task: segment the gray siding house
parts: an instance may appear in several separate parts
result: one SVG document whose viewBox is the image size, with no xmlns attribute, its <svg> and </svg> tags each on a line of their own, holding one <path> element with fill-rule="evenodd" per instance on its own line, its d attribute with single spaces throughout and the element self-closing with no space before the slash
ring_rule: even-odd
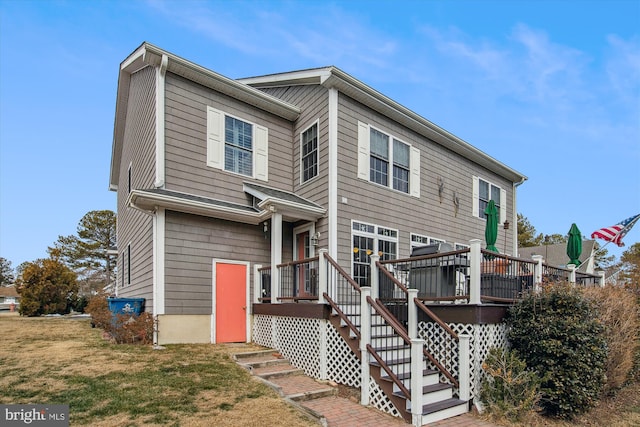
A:
<svg viewBox="0 0 640 427">
<path fill-rule="evenodd" d="M 271 266 L 272 280 L 278 280 L 278 264 L 313 257 L 322 247 L 359 283 L 366 282 L 369 266 L 366 254 L 377 252 L 382 260 L 408 257 L 415 246 L 445 241 L 455 248 L 467 248 L 471 239 L 483 239 L 485 224 L 483 209 L 492 198 L 500 210 L 500 223 L 516 224 L 516 190 L 526 177 L 334 66 L 233 80 L 145 42 L 120 64 L 110 175 L 110 189 L 117 192 L 118 297 L 145 297 L 147 310 L 158 316 L 160 342 L 251 342 L 252 304 L 259 296 L 254 289 L 260 267 Z M 517 254 L 517 227 L 500 227 L 497 245 L 502 253 Z"/>
</svg>

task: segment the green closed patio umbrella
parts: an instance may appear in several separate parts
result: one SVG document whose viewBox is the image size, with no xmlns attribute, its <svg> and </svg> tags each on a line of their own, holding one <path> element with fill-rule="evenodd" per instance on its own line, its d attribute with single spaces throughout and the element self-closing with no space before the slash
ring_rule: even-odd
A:
<svg viewBox="0 0 640 427">
<path fill-rule="evenodd" d="M 493 200 L 490 200 L 485 210 L 486 219 L 485 238 L 487 245 L 486 249 L 495 252 L 499 252 L 495 245 L 497 239 L 498 221 L 498 213 Z"/>
<path fill-rule="evenodd" d="M 579 259 L 582 252 L 582 236 L 580 231 L 574 222 L 570 229 L 567 244 L 566 253 L 570 260 L 567 264 L 574 264 L 577 268 L 581 263 Z"/>
</svg>

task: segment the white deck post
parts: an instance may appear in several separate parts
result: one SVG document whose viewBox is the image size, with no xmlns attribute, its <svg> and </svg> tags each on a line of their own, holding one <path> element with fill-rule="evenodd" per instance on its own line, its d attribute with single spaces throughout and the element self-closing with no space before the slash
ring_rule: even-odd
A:
<svg viewBox="0 0 640 427">
<path fill-rule="evenodd" d="M 567 267 L 570 271 L 569 276 L 569 283 L 575 284 L 576 282 L 576 266 L 573 264 L 568 264 Z"/>
<path fill-rule="evenodd" d="M 418 309 L 416 304 L 414 300 L 418 295 L 418 289 L 408 289 L 407 305 L 408 309 L 408 330 L 409 338 L 413 340 L 418 338 Z"/>
<path fill-rule="evenodd" d="M 541 289 L 541 287 L 543 272 L 543 257 L 540 255 L 533 255 L 532 258 L 536 264 L 534 266 L 534 291 L 538 293 Z"/>
<path fill-rule="evenodd" d="M 459 394 L 460 400 L 466 401 L 470 401 L 470 335 L 462 334 L 459 337 L 459 379 L 458 377 L 459 385 Z"/>
<path fill-rule="evenodd" d="M 412 424 L 415 426 L 422 426 L 423 391 L 423 352 L 424 340 L 420 339 L 411 339 L 411 378 L 410 382 L 411 394 L 410 398 L 411 402 Z"/>
<path fill-rule="evenodd" d="M 605 287 L 605 271 L 598 271 L 599 279 L 599 286 L 601 287 Z"/>
<path fill-rule="evenodd" d="M 370 257 L 370 275 L 371 295 L 372 299 L 377 300 L 379 297 L 379 273 L 378 268 L 375 263 L 378 262 L 380 258 L 378 254 L 371 254 Z"/>
<path fill-rule="evenodd" d="M 319 249 L 318 258 L 318 303 L 323 305 L 324 301 L 323 294 L 328 292 L 328 284 L 327 265 L 327 261 L 324 255 L 329 251 L 325 248 Z"/>
<path fill-rule="evenodd" d="M 274 304 L 279 302 L 280 280 L 278 266 L 282 261 L 282 214 L 274 211 L 271 217 L 271 303 Z"/>
<path fill-rule="evenodd" d="M 472 239 L 470 242 L 470 279 L 469 300 L 469 304 L 481 304 L 481 266 L 482 258 L 481 247 L 482 241 L 478 239 Z"/>
<path fill-rule="evenodd" d="M 361 319 L 360 323 L 361 325 L 360 331 L 361 337 L 360 341 L 361 363 L 361 399 L 360 403 L 363 405 L 369 405 L 370 383 L 370 373 L 369 356 L 367 346 L 371 344 L 371 308 L 367 301 L 367 297 L 371 295 L 371 287 L 362 287 L 361 290 L 360 315 Z"/>
</svg>

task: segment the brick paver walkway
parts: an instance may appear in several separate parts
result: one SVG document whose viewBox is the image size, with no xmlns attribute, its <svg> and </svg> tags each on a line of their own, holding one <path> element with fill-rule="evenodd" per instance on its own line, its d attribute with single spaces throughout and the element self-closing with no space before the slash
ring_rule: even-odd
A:
<svg viewBox="0 0 640 427">
<path fill-rule="evenodd" d="M 324 397 L 305 396 L 298 404 L 312 410 L 326 419 L 328 427 L 406 427 L 411 425 L 400 418 L 395 417 L 370 407 L 366 407 L 348 398 L 335 395 L 327 396 L 325 393 Z M 325 390 L 331 387 L 327 384 L 301 374 L 271 377 L 267 380 L 277 387 L 283 395 L 292 397 Z M 268 376 L 268 373 L 277 373 L 294 368 L 284 360 L 282 364 L 263 366 L 281 356 L 276 353 L 267 352 L 255 356 L 247 354 L 238 362 L 247 365 L 252 365 L 253 374 L 261 376 Z M 435 427 L 497 427 L 493 424 L 482 420 L 469 413 L 428 425 Z"/>
</svg>

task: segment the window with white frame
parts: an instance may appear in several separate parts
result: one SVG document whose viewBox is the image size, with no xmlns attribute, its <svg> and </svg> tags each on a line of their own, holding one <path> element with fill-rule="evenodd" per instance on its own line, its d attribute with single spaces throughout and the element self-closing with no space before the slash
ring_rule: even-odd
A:
<svg viewBox="0 0 640 427">
<path fill-rule="evenodd" d="M 506 206 L 506 191 L 498 186 L 490 182 L 476 176 L 473 176 L 473 216 L 485 219 L 485 214 L 484 212 L 491 199 L 495 204 L 498 211 L 500 225 L 507 219 Z"/>
<path fill-rule="evenodd" d="M 391 135 L 362 122 L 358 122 L 358 177 L 369 181 L 416 197 L 420 197 L 420 151 L 416 148 Z"/>
<path fill-rule="evenodd" d="M 414 233 L 411 233 L 411 240 L 410 244 L 411 252 L 413 252 L 413 249 L 419 247 L 429 245 L 431 244 L 446 243 L 446 240 L 438 239 L 427 236 Z"/>
<path fill-rule="evenodd" d="M 398 235 L 398 231 L 393 229 L 388 228 L 356 221 L 352 221 L 353 262 L 352 264 L 353 268 L 352 273 L 354 280 L 361 286 L 369 286 L 370 268 L 370 256 L 375 250 L 382 260 L 397 259 Z"/>
<path fill-rule="evenodd" d="M 301 182 L 304 183 L 318 175 L 318 124 L 317 122 L 301 134 Z"/>
<path fill-rule="evenodd" d="M 264 127 L 240 118 L 233 116 L 211 107 L 207 107 L 207 166 L 230 172 L 267 181 L 268 130 Z"/>
</svg>

